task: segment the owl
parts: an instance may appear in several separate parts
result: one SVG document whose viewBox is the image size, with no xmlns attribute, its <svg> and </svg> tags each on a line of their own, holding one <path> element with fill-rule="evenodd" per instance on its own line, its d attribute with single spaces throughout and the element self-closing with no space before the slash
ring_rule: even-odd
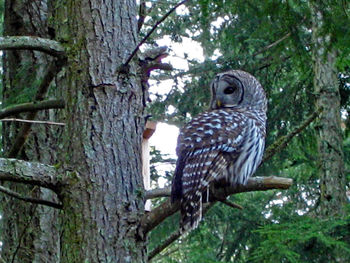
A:
<svg viewBox="0 0 350 263">
<path fill-rule="evenodd" d="M 181 129 L 176 150 L 178 157 L 174 177 L 172 183 L 171 198 L 172 202 L 181 201 L 181 213 L 180 232 L 186 232 L 197 227 L 202 217 L 202 203 L 207 201 L 202 198 L 208 199 L 210 185 L 218 181 L 223 181 L 229 185 L 234 186 L 239 184 L 243 185 L 247 183 L 248 179 L 256 170 L 262 159 L 265 144 L 267 99 L 263 87 L 251 74 L 240 70 L 233 70 L 217 74 L 211 85 L 211 95 L 210 109 L 200 114 L 194 118 Z"/>
</svg>

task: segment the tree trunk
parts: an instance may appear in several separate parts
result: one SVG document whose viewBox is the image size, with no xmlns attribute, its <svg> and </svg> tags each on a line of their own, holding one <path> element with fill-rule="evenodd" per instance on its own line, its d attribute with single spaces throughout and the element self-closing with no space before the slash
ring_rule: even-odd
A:
<svg viewBox="0 0 350 263">
<path fill-rule="evenodd" d="M 138 229 L 144 209 L 140 193 L 143 189 L 141 165 L 141 142 L 144 123 L 144 94 L 142 90 L 137 65 L 132 62 L 128 73 L 119 73 L 118 69 L 137 44 L 136 2 L 132 0 L 117 1 L 83 0 L 60 1 L 55 9 L 56 33 L 59 39 L 67 43 L 68 47 L 67 85 L 65 97 L 67 101 L 66 135 L 64 139 L 65 150 L 62 156 L 63 167 L 72 172 L 67 175 L 70 183 L 62 192 L 64 209 L 60 219 L 63 228 L 61 262 L 142 262 L 146 261 L 145 248 L 145 239 L 139 233 Z"/>
<path fill-rule="evenodd" d="M 114 1 L 85 0 L 31 1 L 6 1 L 6 35 L 35 35 L 58 40 L 67 47 L 68 62 L 66 67 L 52 83 L 48 95 L 56 99 L 62 98 L 66 99 L 66 108 L 63 115 L 51 110 L 36 117 L 46 120 L 66 122 L 63 137 L 58 127 L 33 126 L 29 139 L 20 154 L 20 158 L 39 161 L 60 167 L 63 176 L 70 182 L 61 189 L 60 196 L 63 206 L 63 211 L 59 213 L 55 209 L 24 203 L 4 196 L 2 201 L 3 221 L 3 239 L 2 257 L 7 262 L 37 262 L 146 262 L 146 247 L 145 238 L 139 229 L 141 216 L 145 212 L 142 195 L 143 187 L 141 164 L 141 144 L 144 122 L 145 94 L 141 85 L 139 64 L 133 62 L 120 73 L 119 68 L 131 53 L 137 44 L 136 2 L 132 0 Z M 16 89 L 22 92 L 32 81 L 41 79 L 52 59 L 38 52 L 12 51 L 6 55 L 6 87 L 4 91 L 4 101 L 10 102 Z M 56 198 L 48 191 L 41 188 L 13 185 L 9 186 L 22 194 L 51 200 Z M 6 150 L 10 148 L 19 128 L 18 126 L 4 126 L 4 143 Z M 16 73 L 22 64 L 28 65 L 28 72 L 21 76 Z M 31 8 L 35 10 L 35 14 L 30 12 Z M 33 73 L 30 79 L 28 73 Z"/>
<path fill-rule="evenodd" d="M 316 104 L 317 109 L 322 107 L 323 111 L 320 116 L 318 128 L 318 148 L 319 162 L 320 192 L 321 196 L 320 201 L 319 213 L 321 217 L 330 217 L 344 214 L 344 206 L 346 202 L 345 182 L 343 148 L 342 149 L 343 140 L 341 128 L 339 85 L 337 79 L 337 73 L 335 64 L 336 56 L 336 52 L 331 43 L 331 34 L 324 34 L 324 20 L 323 13 L 326 7 L 322 6 L 322 3 L 318 1 L 312 1 L 311 7 L 313 24 L 312 35 L 314 46 L 313 58 L 314 62 L 314 83 L 315 93 L 317 97 Z"/>
</svg>

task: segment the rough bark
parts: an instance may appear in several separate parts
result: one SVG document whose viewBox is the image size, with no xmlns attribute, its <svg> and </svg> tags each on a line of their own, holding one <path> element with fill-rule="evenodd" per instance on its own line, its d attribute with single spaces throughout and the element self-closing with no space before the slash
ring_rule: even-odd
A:
<svg viewBox="0 0 350 263">
<path fill-rule="evenodd" d="M 136 13 L 137 7 L 135 1 L 129 0 L 119 1 L 78 0 L 74 1 L 60 1 L 60 6 L 55 9 L 56 31 L 58 37 L 64 39 L 69 47 L 68 51 L 67 76 L 68 80 L 66 92 L 67 105 L 66 134 L 64 138 L 65 153 L 63 167 L 74 171 L 77 179 L 63 190 L 63 212 L 60 219 L 63 232 L 62 237 L 61 262 L 146 262 L 145 238 L 139 235 L 138 229 L 143 211 L 143 201 L 140 193 L 143 188 L 141 166 L 141 141 L 144 123 L 143 108 L 144 96 L 136 66 L 132 61 L 129 65 L 129 71 L 124 74 L 117 71 L 137 44 L 137 28 Z"/>
<path fill-rule="evenodd" d="M 315 93 L 317 97 L 316 104 L 317 109 L 322 109 L 318 124 L 318 150 L 319 166 L 320 188 L 320 200 L 319 213 L 321 217 L 329 217 L 344 214 L 344 205 L 346 202 L 345 181 L 343 149 L 343 140 L 341 128 L 339 84 L 337 80 L 337 73 L 335 64 L 336 58 L 336 51 L 332 45 L 330 33 L 325 33 L 324 28 L 324 18 L 323 13 L 326 7 L 319 1 L 312 1 L 311 4 L 313 31 L 312 35 L 313 45 L 314 75 L 314 85 Z"/>
</svg>

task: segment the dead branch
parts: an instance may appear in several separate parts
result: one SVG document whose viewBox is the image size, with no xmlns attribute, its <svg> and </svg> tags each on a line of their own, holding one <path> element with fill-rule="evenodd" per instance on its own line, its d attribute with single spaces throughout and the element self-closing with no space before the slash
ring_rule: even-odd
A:
<svg viewBox="0 0 350 263">
<path fill-rule="evenodd" d="M 322 108 L 320 108 L 314 112 L 305 120 L 297 127 L 293 129 L 290 133 L 285 136 L 282 136 L 266 149 L 265 154 L 264 152 L 263 162 L 269 159 L 275 154 L 285 148 L 290 141 L 291 141 L 293 137 L 299 134 L 312 122 L 317 118 L 322 111 Z"/>
<path fill-rule="evenodd" d="M 141 45 L 143 45 L 150 36 L 163 21 L 172 13 L 181 5 L 187 2 L 189 0 L 183 0 L 172 8 L 158 21 L 156 23 L 143 39 L 142 39 L 136 47 L 123 65 L 124 70 L 126 66 L 127 66 L 138 51 Z"/>
<path fill-rule="evenodd" d="M 10 121 L 26 123 L 37 124 L 56 125 L 61 126 L 65 126 L 65 123 L 61 123 L 49 121 L 43 121 L 33 120 L 29 120 L 13 118 L 6 118 L 4 119 L 0 119 L 0 121 L 4 122 L 5 121 Z"/>
<path fill-rule="evenodd" d="M 256 191 L 264 191 L 272 189 L 287 189 L 293 184 L 293 180 L 289 178 L 277 177 L 272 176 L 270 177 L 253 177 L 249 179 L 247 184 L 243 186 L 229 187 L 222 187 L 214 189 L 215 196 L 221 199 L 225 199 L 229 195 L 245 192 Z M 181 203 L 177 202 L 172 204 L 169 199 L 161 204 L 149 213 L 145 214 L 141 221 L 141 224 L 145 233 L 149 232 L 151 230 L 161 223 L 165 219 L 179 210 L 180 204 Z M 164 189 L 165 196 L 170 196 L 171 189 L 169 188 Z M 153 196 L 146 191 L 146 197 L 150 198 Z"/>
<path fill-rule="evenodd" d="M 222 199 L 224 200 L 219 200 L 220 202 L 232 208 L 237 209 L 243 210 L 243 207 L 226 199 Z"/>
<path fill-rule="evenodd" d="M 21 160 L 14 159 L 0 158 L 0 181 L 7 181 L 16 182 L 44 187 L 50 189 L 54 191 L 57 189 L 59 182 L 57 174 L 57 169 L 52 166 L 34 162 L 29 162 Z"/>
<path fill-rule="evenodd" d="M 29 112 L 48 109 L 61 109 L 65 107 L 65 103 L 64 100 L 47 100 L 45 101 L 19 104 L 12 106 L 10 106 L 1 110 L 0 111 L 0 119 L 6 118 L 6 117 L 10 116 L 24 112 Z"/>
<path fill-rule="evenodd" d="M 52 40 L 38 37 L 30 36 L 8 36 L 6 37 L 0 37 L 0 50 L 35 50 L 43 52 L 60 59 L 65 59 L 66 55 L 63 46 L 59 42 Z"/>
<path fill-rule="evenodd" d="M 62 209 L 62 205 L 57 203 L 46 200 L 35 198 L 28 197 L 24 197 L 18 193 L 6 188 L 2 186 L 0 186 L 0 192 L 2 192 L 10 196 L 18 199 L 24 201 L 32 203 L 39 204 L 43 205 L 48 206 L 59 209 Z"/>
<path fill-rule="evenodd" d="M 153 258 L 167 247 L 175 241 L 181 236 L 179 229 L 178 230 L 174 232 L 164 241 L 158 246 L 151 251 L 148 255 L 148 260 L 150 260 Z M 210 203 L 206 203 L 203 205 L 203 209 L 202 211 L 203 215 L 217 202 L 215 201 Z"/>
<path fill-rule="evenodd" d="M 42 101 L 44 98 L 49 88 L 51 82 L 57 74 L 61 69 L 63 65 L 63 64 L 59 63 L 56 61 L 52 61 L 49 66 L 47 71 L 43 79 L 38 88 L 34 101 Z M 11 158 L 15 158 L 22 148 L 30 132 L 31 124 L 32 123 L 25 123 L 22 127 L 17 136 L 12 146 L 7 155 L 7 157 Z M 29 113 L 28 113 L 25 119 L 30 120 L 34 120 L 38 111 L 33 111 Z"/>
<path fill-rule="evenodd" d="M 288 38 L 291 34 L 290 32 L 288 33 L 281 38 L 268 45 L 254 53 L 253 56 L 254 58 L 257 55 L 262 53 L 272 48 L 277 45 L 284 40 Z"/>
<path fill-rule="evenodd" d="M 153 258 L 167 247 L 175 241 L 181 236 L 181 234 L 179 230 L 178 230 L 173 233 L 164 241 L 158 246 L 151 251 L 148 255 L 148 260 L 151 260 Z"/>
</svg>

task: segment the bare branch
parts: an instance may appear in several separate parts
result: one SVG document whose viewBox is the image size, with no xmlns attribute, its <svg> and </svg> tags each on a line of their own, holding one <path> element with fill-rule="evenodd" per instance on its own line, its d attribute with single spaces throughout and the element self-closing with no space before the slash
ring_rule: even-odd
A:
<svg viewBox="0 0 350 263">
<path fill-rule="evenodd" d="M 24 197 L 16 192 L 13 191 L 2 186 L 0 186 L 0 192 L 2 192 L 10 196 L 18 199 L 24 201 L 32 203 L 44 205 L 59 209 L 62 209 L 62 205 L 57 203 L 46 200 L 34 198 L 28 197 Z"/>
<path fill-rule="evenodd" d="M 243 210 L 243 207 L 226 199 L 222 199 L 224 200 L 219 200 L 220 202 L 232 208 Z"/>
<path fill-rule="evenodd" d="M 158 246 L 151 251 L 148 255 L 148 260 L 151 260 L 153 258 L 167 247 L 175 241 L 181 236 L 181 234 L 179 230 L 178 230 L 173 233 L 164 241 Z"/>
<path fill-rule="evenodd" d="M 245 185 L 233 187 L 224 187 L 216 188 L 211 192 L 214 192 L 216 197 L 223 199 L 230 195 L 244 192 L 257 191 L 264 191 L 272 189 L 287 189 L 293 184 L 293 180 L 289 178 L 277 177 L 272 176 L 270 177 L 253 177 L 249 178 L 248 183 Z M 172 204 L 169 199 L 161 204 L 149 213 L 145 214 L 141 222 L 144 232 L 146 233 L 153 229 L 165 219 L 179 210 L 180 204 L 181 203 L 177 202 Z M 165 196 L 170 196 L 171 191 L 170 187 L 164 189 Z M 150 193 L 146 193 L 146 196 L 151 197 Z"/>
<path fill-rule="evenodd" d="M 291 34 L 290 32 L 288 33 L 281 38 L 274 42 L 266 46 L 253 54 L 253 57 L 270 49 L 277 45 L 284 40 L 288 38 Z"/>
<path fill-rule="evenodd" d="M 43 52 L 55 57 L 62 59 L 64 59 L 66 55 L 65 56 L 65 51 L 63 47 L 59 42 L 52 40 L 38 37 L 30 36 L 10 36 L 6 37 L 0 37 L 0 50 L 35 50 Z"/>
<path fill-rule="evenodd" d="M 0 111 L 0 119 L 17 114 L 24 112 L 28 112 L 41 110 L 50 109 L 61 109 L 65 107 L 65 103 L 64 100 L 47 100 L 45 101 L 35 102 L 19 104 L 12 106 L 10 106 L 1 110 Z"/>
<path fill-rule="evenodd" d="M 0 158 L 0 181 L 9 181 L 16 182 L 44 187 L 56 191 L 59 182 L 57 176 L 57 170 L 55 167 L 39 163 L 33 162 L 29 162 L 21 160 L 14 159 Z"/>
<path fill-rule="evenodd" d="M 0 119 L 0 121 L 10 121 L 19 122 L 35 124 L 43 124 L 52 125 L 65 126 L 65 123 L 61 123 L 48 121 L 29 120 L 13 118 L 7 118 L 3 119 Z"/>
<path fill-rule="evenodd" d="M 158 21 L 157 22 L 147 34 L 139 43 L 131 54 L 126 61 L 123 66 L 124 69 L 127 65 L 128 65 L 139 49 L 141 45 L 143 45 L 150 36 L 161 23 L 173 12 L 181 5 L 187 2 L 189 0 L 184 0 L 177 4 L 171 9 Z"/>
<path fill-rule="evenodd" d="M 269 159 L 275 154 L 285 148 L 290 141 L 291 141 L 293 137 L 300 133 L 312 122 L 317 118 L 322 111 L 322 108 L 320 108 L 314 112 L 305 120 L 297 127 L 293 129 L 290 133 L 285 136 L 282 136 L 266 149 L 265 154 L 264 152 L 263 162 Z"/>
<path fill-rule="evenodd" d="M 47 92 L 51 82 L 59 71 L 60 71 L 63 65 L 63 64 L 59 63 L 56 61 L 52 61 L 49 66 L 47 71 L 43 79 L 38 88 L 34 101 L 42 101 L 44 98 Z M 13 144 L 7 155 L 7 157 L 11 158 L 15 158 L 22 148 L 30 132 L 31 124 L 32 123 L 25 123 L 22 127 L 17 136 L 14 143 Z M 33 120 L 36 117 L 37 111 L 33 111 L 29 113 L 28 113 L 25 119 L 29 120 Z"/>
<path fill-rule="evenodd" d="M 148 260 L 150 260 L 153 258 L 167 247 L 175 241 L 181 236 L 179 229 L 178 230 L 174 232 L 164 241 L 158 246 L 151 251 L 148 255 Z M 212 202 L 210 203 L 205 203 L 202 211 L 203 215 L 217 202 Z"/>
</svg>

